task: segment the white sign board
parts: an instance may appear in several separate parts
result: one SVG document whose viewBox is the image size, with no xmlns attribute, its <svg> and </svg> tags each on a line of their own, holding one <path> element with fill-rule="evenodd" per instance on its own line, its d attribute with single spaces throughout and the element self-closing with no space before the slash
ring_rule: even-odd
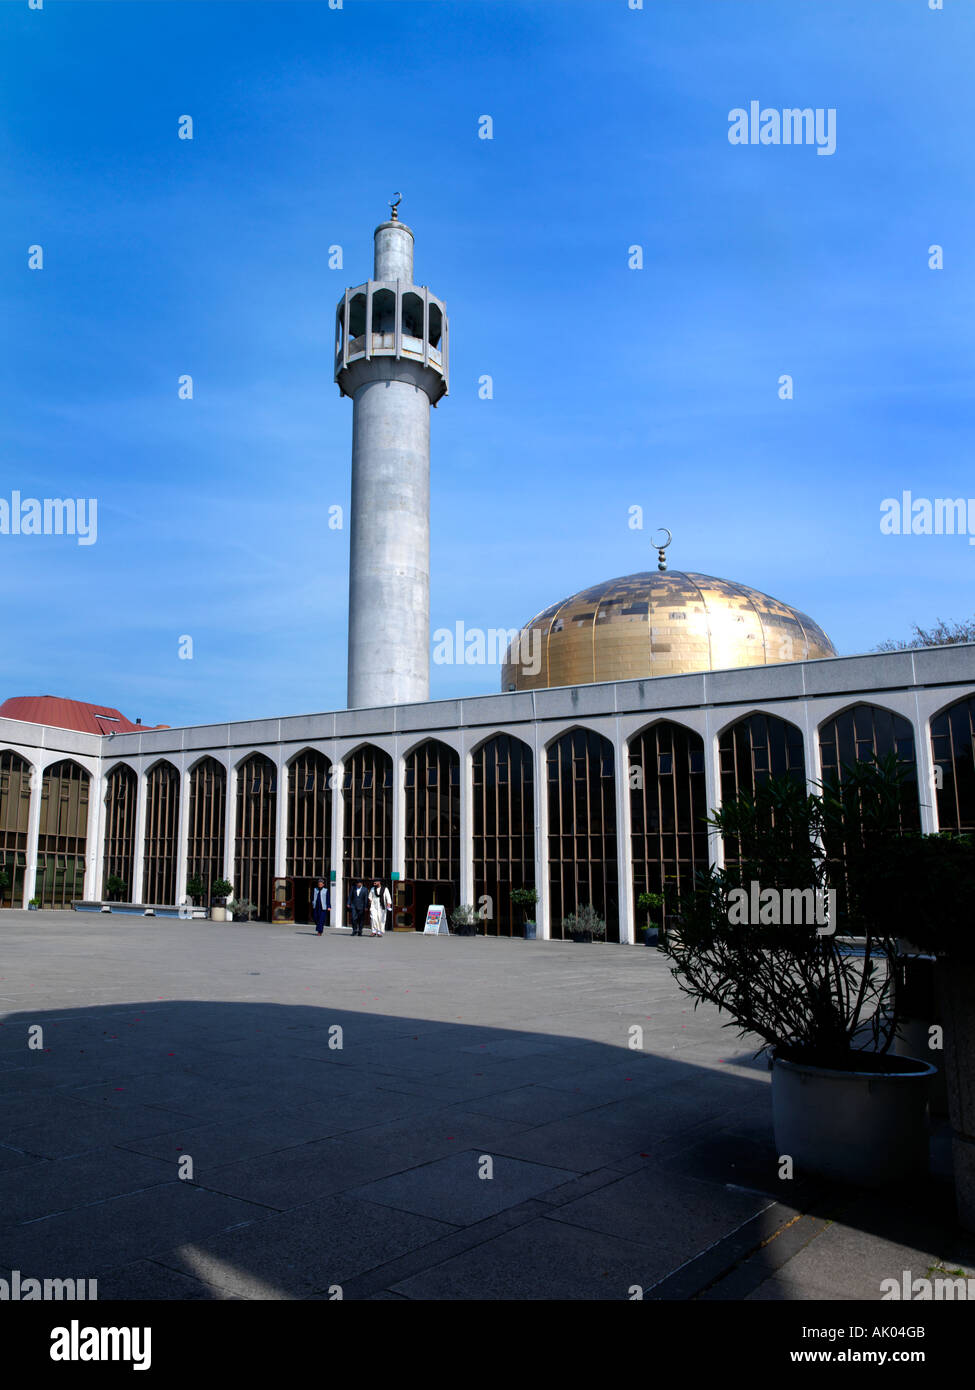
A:
<svg viewBox="0 0 975 1390">
<path fill-rule="evenodd" d="M 450 935 L 449 929 L 446 919 L 445 906 L 431 905 L 428 910 L 424 928 L 424 934 L 438 934 Z"/>
</svg>

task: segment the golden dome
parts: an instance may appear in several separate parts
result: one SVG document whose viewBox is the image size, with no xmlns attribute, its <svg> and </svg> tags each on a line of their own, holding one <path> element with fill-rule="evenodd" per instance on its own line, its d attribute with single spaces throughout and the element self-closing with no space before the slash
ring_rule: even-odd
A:
<svg viewBox="0 0 975 1390">
<path fill-rule="evenodd" d="M 835 656 L 835 649 L 824 631 L 805 614 L 747 585 L 695 573 L 667 571 L 636 573 L 593 586 L 544 610 L 529 622 L 508 649 L 502 672 L 502 691 L 642 678 L 761 665 Z"/>
</svg>

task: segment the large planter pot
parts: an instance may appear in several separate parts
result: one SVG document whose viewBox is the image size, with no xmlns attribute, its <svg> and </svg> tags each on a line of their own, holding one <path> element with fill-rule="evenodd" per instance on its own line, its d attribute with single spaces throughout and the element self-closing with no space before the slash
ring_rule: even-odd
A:
<svg viewBox="0 0 975 1390">
<path fill-rule="evenodd" d="M 935 1069 L 928 1061 L 864 1053 L 863 1071 L 850 1072 L 776 1058 L 773 1063 L 772 1096 L 775 1138 L 778 1155 L 791 1157 L 799 1171 L 868 1187 L 882 1187 L 926 1171 L 928 1159 L 928 1136 L 925 1113 L 929 1083 Z"/>
<path fill-rule="evenodd" d="M 225 922 L 227 919 L 227 910 L 225 906 L 217 906 L 215 905 L 211 907 L 210 917 L 214 921 Z"/>
<path fill-rule="evenodd" d="M 949 1114 L 953 1132 L 953 1156 L 958 1214 L 962 1227 L 975 1232 L 975 1005 L 975 963 L 956 960 L 939 960 L 937 970 L 937 993 L 944 1030 L 944 1067 L 947 1085 Z"/>
<path fill-rule="evenodd" d="M 900 1057 L 925 1058 L 935 1067 L 935 1073 L 931 1079 L 928 1094 L 929 1107 L 932 1115 L 944 1117 L 948 1114 L 948 1103 L 943 1051 L 932 1051 L 930 1046 L 932 1019 L 928 1016 L 921 1018 L 905 1018 L 900 1021 L 899 1034 L 893 1045 L 894 1054 Z"/>
</svg>

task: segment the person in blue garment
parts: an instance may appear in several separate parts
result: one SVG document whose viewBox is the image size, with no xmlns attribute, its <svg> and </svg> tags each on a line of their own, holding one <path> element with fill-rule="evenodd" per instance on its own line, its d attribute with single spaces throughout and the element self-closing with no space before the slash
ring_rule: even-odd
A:
<svg viewBox="0 0 975 1390">
<path fill-rule="evenodd" d="M 330 891 L 323 878 L 319 878 L 313 894 L 312 906 L 317 935 L 322 936 L 326 924 L 327 916 L 331 906 L 330 899 Z"/>
</svg>

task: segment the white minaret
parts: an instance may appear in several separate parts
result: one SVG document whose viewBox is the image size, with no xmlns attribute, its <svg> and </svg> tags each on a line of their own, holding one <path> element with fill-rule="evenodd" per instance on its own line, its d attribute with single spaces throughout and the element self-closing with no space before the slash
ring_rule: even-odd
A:
<svg viewBox="0 0 975 1390">
<path fill-rule="evenodd" d="M 346 292 L 337 310 L 335 379 L 342 394 L 353 398 L 348 671 L 349 708 L 421 701 L 429 699 L 429 492 L 430 410 L 448 389 L 448 324 L 444 303 L 413 282 L 413 231 L 397 219 L 398 195 L 390 219 L 375 230 L 374 280 Z"/>
</svg>

